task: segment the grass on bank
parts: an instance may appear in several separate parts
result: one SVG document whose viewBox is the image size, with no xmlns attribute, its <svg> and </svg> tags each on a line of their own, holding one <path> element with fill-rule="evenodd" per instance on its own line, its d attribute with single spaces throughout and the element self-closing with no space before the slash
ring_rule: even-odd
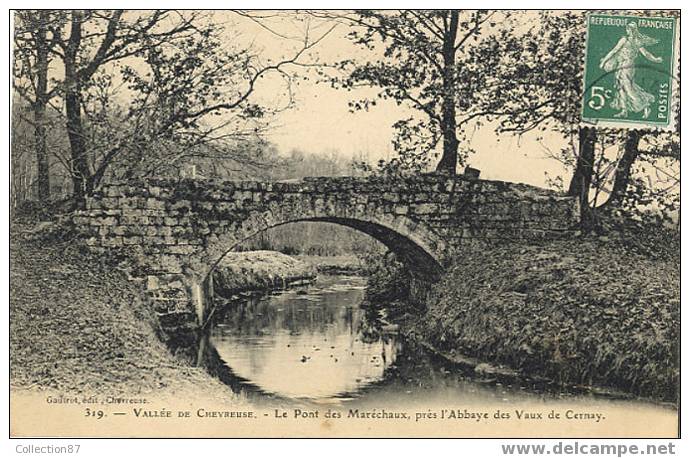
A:
<svg viewBox="0 0 690 458">
<path fill-rule="evenodd" d="M 417 324 L 416 331 L 423 339 L 442 352 L 468 356 L 492 363 L 500 363 L 530 376 L 542 376 L 563 384 L 608 387 L 646 397 L 676 402 L 679 386 L 680 278 L 680 254 L 653 256 L 632 246 L 601 238 L 550 242 L 532 246 L 512 244 L 466 251 L 459 256 L 445 278 L 434 290 L 434 296 L 425 315 Z"/>
<path fill-rule="evenodd" d="M 16 220 L 10 224 L 10 380 L 12 389 L 77 394 L 125 395 L 140 394 L 157 398 L 176 397 L 180 399 L 201 394 L 219 401 L 237 402 L 236 396 L 221 382 L 207 374 L 203 368 L 193 367 L 174 358 L 157 336 L 155 316 L 143 301 L 137 288 L 118 267 L 107 258 L 91 254 L 77 242 L 55 239 L 56 233 L 36 234 L 36 223 Z"/>
</svg>

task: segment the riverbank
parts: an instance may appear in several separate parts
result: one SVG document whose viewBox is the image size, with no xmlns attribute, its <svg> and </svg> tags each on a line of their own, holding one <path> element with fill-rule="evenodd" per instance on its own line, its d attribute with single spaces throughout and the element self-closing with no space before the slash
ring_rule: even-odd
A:
<svg viewBox="0 0 690 458">
<path fill-rule="evenodd" d="M 319 273 L 335 275 L 343 274 L 356 275 L 368 275 L 368 270 L 362 259 L 355 255 L 322 256 L 306 255 L 295 255 L 293 257 L 313 267 Z"/>
<path fill-rule="evenodd" d="M 219 263 L 213 274 L 215 292 L 224 297 L 228 297 L 241 292 L 249 292 L 276 289 L 282 289 L 292 285 L 311 282 L 316 278 L 317 270 L 310 264 L 279 252 L 266 250 L 256 250 L 258 251 L 228 252 Z"/>
<path fill-rule="evenodd" d="M 559 385 L 600 386 L 662 401 L 676 402 L 679 385 L 680 265 L 672 258 L 655 258 L 634 252 L 625 246 L 608 240 L 589 239 L 549 242 L 536 246 L 509 244 L 474 251 L 469 249 L 459 255 L 442 282 L 435 287 L 425 315 L 413 326 L 413 334 L 450 358 L 468 358 L 503 366 L 502 371 L 551 380 Z"/>
<path fill-rule="evenodd" d="M 48 393 L 121 396 L 136 395 L 160 399 L 186 399 L 204 397 L 222 403 L 239 404 L 243 402 L 226 386 L 199 367 L 192 367 L 174 357 L 157 337 L 155 315 L 141 299 L 138 289 L 111 260 L 90 253 L 76 241 L 58 239 L 55 233 L 35 233 L 35 223 L 12 221 L 10 231 L 10 381 L 13 393 Z"/>
</svg>

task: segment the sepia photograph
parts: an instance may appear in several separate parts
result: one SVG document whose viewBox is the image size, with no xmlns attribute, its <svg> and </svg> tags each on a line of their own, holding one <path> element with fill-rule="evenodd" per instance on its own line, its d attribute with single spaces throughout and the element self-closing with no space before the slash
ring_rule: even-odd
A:
<svg viewBox="0 0 690 458">
<path fill-rule="evenodd" d="M 681 276 L 680 225 L 680 10 L 268 9 L 9 9 L 9 181 L 9 438 L 336 438 L 665 439 L 645 444 L 641 454 L 674 454 L 680 431 Z M 54 442 L 49 452 L 24 440 L 15 453 L 79 453 L 77 442 Z M 533 454 L 567 454 L 571 443 L 561 442 Z M 599 446 L 576 441 L 571 453 L 598 454 Z M 519 441 L 505 442 L 500 455 L 522 454 Z"/>
</svg>

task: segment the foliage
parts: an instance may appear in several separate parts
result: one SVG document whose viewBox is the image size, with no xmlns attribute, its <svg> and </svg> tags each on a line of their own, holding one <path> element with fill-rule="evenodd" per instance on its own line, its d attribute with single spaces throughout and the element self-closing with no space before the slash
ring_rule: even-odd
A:
<svg viewBox="0 0 690 458">
<path fill-rule="evenodd" d="M 15 59 L 15 90 L 31 104 L 38 98 L 52 101 L 51 109 L 62 117 L 69 143 L 70 155 L 67 168 L 72 179 L 75 198 L 79 202 L 109 175 L 124 178 L 169 173 L 191 157 L 217 158 L 230 156 L 243 163 L 248 156 L 236 153 L 245 144 L 259 141 L 273 113 L 284 109 L 292 103 L 290 89 L 284 102 L 273 107 L 261 106 L 251 100 L 260 79 L 271 74 L 278 75 L 289 86 L 293 78 L 286 67 L 304 64 L 304 54 L 329 33 L 305 37 L 293 54 L 277 61 L 266 62 L 248 45 L 227 45 L 240 42 L 206 12 L 192 11 L 111 11 L 75 10 L 58 13 L 63 20 L 50 22 L 44 41 L 50 44 L 51 59 L 55 61 L 49 73 L 49 85 L 43 98 L 36 94 L 36 69 L 31 58 Z M 37 12 L 27 11 L 17 16 L 15 48 L 20 55 L 33 56 L 38 42 L 34 37 Z"/>
<path fill-rule="evenodd" d="M 392 302 L 408 300 L 410 292 L 410 275 L 409 271 L 400 260 L 398 260 L 394 253 L 389 251 L 382 256 L 379 254 L 370 254 L 364 258 L 364 264 L 365 268 L 369 273 L 367 288 L 365 300 L 379 307 L 385 307 Z"/>
<path fill-rule="evenodd" d="M 586 12 L 545 11 L 531 14 L 536 16 L 532 26 L 521 34 L 505 31 L 495 37 L 495 48 L 504 61 L 513 64 L 500 66 L 496 90 L 503 102 L 502 112 L 497 114 L 497 132 L 534 133 L 538 142 L 546 134 L 558 133 L 566 141 L 566 146 L 550 155 L 573 171 L 567 190 L 571 195 L 580 195 L 586 220 L 591 217 L 597 222 L 597 207 L 620 206 L 629 217 L 639 218 L 649 213 L 650 208 L 667 219 L 672 218 L 679 204 L 679 132 L 665 132 L 592 128 L 587 137 L 579 125 L 582 90 L 582 63 L 584 59 Z M 586 189 L 580 189 L 577 183 L 582 180 Z M 582 142 L 589 137 L 592 144 Z M 659 12 L 643 12 L 653 15 Z"/>
<path fill-rule="evenodd" d="M 349 158 L 338 150 L 332 150 L 319 153 L 309 153 L 296 148 L 292 149 L 285 154 L 279 154 L 275 148 L 265 150 L 266 160 L 266 166 L 259 172 L 264 179 L 275 180 L 290 180 L 301 179 L 305 177 L 326 176 L 354 176 L 363 175 L 357 169 L 355 155 Z"/>
<path fill-rule="evenodd" d="M 492 30 L 499 22 L 508 20 L 499 13 L 486 11 L 428 10 L 407 10 L 385 11 L 359 10 L 351 14 L 341 15 L 335 18 L 352 27 L 348 36 L 357 45 L 372 52 L 376 57 L 364 62 L 350 59 L 339 62 L 337 66 L 345 75 L 333 77 L 331 81 L 335 87 L 350 90 L 361 87 L 372 87 L 380 89 L 376 97 L 351 101 L 352 110 L 366 110 L 376 105 L 378 99 L 392 101 L 411 110 L 413 115 L 399 120 L 394 125 L 396 136 L 392 143 L 400 158 L 386 167 L 426 169 L 438 152 L 437 147 L 441 141 L 443 154 L 437 170 L 454 174 L 458 163 L 463 164 L 472 150 L 467 141 L 467 129 L 470 122 L 484 115 L 477 107 L 490 104 L 485 88 L 491 87 L 494 73 L 492 64 L 498 64 L 500 56 L 493 51 Z"/>
<path fill-rule="evenodd" d="M 23 118 L 30 124 L 33 131 L 33 145 L 36 161 L 36 186 L 38 200 L 46 203 L 50 198 L 50 166 L 48 138 L 48 131 L 51 126 L 47 112 L 48 106 L 55 94 L 55 88 L 49 91 L 48 83 L 49 69 L 54 59 L 57 45 L 54 30 L 63 27 L 66 23 L 66 15 L 60 11 L 42 10 L 38 12 L 19 10 L 14 13 L 19 20 L 14 31 L 15 46 L 13 50 L 13 83 L 15 91 L 30 105 L 32 116 Z M 24 179 L 25 173 L 17 178 Z M 49 38 L 49 30 L 53 35 Z"/>
<path fill-rule="evenodd" d="M 279 226 L 259 234 L 245 241 L 238 249 L 243 251 L 248 250 L 275 250 L 289 255 L 336 256 L 348 254 L 357 254 L 374 252 L 378 253 L 380 245 L 376 240 L 358 231 L 342 226 L 330 223 L 314 222 L 300 222 Z"/>
<path fill-rule="evenodd" d="M 648 259 L 659 260 L 680 264 L 680 248 L 681 234 L 678 220 L 672 223 L 667 219 L 668 215 L 666 212 L 650 211 L 640 211 L 635 207 L 630 213 L 624 209 L 614 208 L 599 213 L 599 225 L 606 238 L 614 241 L 625 249 L 629 253 L 642 256 Z"/>
</svg>

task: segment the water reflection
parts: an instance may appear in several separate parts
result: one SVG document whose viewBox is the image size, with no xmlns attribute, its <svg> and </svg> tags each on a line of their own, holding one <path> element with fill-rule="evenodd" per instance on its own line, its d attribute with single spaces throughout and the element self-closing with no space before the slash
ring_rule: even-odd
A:
<svg viewBox="0 0 690 458">
<path fill-rule="evenodd" d="M 532 406 L 557 406 L 565 403 L 607 408 L 622 408 L 671 416 L 676 414 L 674 410 L 645 402 L 605 398 L 546 384 L 503 383 L 494 378 L 478 377 L 475 373 L 456 366 L 395 335 L 383 331 L 391 326 L 382 326 L 378 312 L 371 308 L 361 308 L 366 280 L 360 277 L 340 276 L 320 276 L 315 284 L 301 289 L 284 291 L 231 306 L 217 316 L 208 338 L 210 345 L 204 340 L 200 351 L 211 371 L 236 391 L 262 394 L 255 400 L 284 401 L 288 404 L 339 403 L 346 401 L 351 405 L 379 408 L 409 406 L 431 407 L 500 405 L 512 406 L 518 403 L 528 403 Z"/>
<path fill-rule="evenodd" d="M 235 375 L 246 380 L 263 391 L 283 397 L 321 401 L 346 399 L 366 386 L 383 379 L 386 370 L 396 360 L 397 346 L 394 338 L 375 331 L 376 314 L 358 307 L 364 296 L 366 280 L 360 277 L 338 276 L 320 276 L 315 284 L 301 289 L 281 292 L 263 299 L 249 301 L 229 308 L 219 315 L 211 332 L 210 341 L 222 359 Z"/>
</svg>

